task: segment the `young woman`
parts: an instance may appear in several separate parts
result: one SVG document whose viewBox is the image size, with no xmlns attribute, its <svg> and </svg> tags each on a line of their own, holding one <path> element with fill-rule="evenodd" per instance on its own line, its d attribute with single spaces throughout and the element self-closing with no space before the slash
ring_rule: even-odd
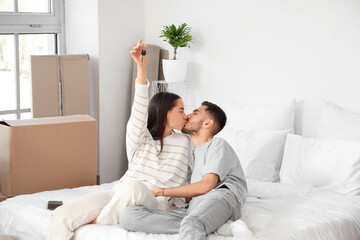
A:
<svg viewBox="0 0 360 240">
<path fill-rule="evenodd" d="M 180 97 L 172 93 L 162 92 L 156 94 L 149 103 L 148 93 L 149 87 L 146 77 L 147 57 L 141 55 L 142 41 L 140 40 L 130 53 L 137 66 L 137 75 L 134 99 L 130 118 L 127 125 L 126 136 L 126 146 L 128 161 L 128 170 L 111 191 L 88 195 L 77 202 L 58 207 L 53 214 L 50 232 L 48 239 L 53 240 L 57 239 L 66 240 L 71 238 L 75 229 L 90 222 L 102 224 L 118 224 L 121 210 L 127 206 L 138 205 L 160 209 L 173 209 L 185 207 L 185 199 L 171 198 L 160 196 L 155 198 L 151 190 L 157 188 L 167 188 L 183 185 L 187 182 L 190 175 L 189 153 L 190 149 L 190 138 L 186 135 L 174 132 L 173 129 L 181 130 L 186 121 L 186 115 L 184 111 L 184 104 Z"/>
</svg>

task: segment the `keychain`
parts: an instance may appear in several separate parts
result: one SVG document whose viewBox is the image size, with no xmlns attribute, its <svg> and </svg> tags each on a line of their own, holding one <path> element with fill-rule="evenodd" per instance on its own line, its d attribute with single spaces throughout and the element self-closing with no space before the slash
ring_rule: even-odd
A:
<svg viewBox="0 0 360 240">
<path fill-rule="evenodd" d="M 141 45 L 141 62 L 143 63 L 144 56 L 146 55 L 146 50 L 143 49 L 143 45 Z"/>
</svg>

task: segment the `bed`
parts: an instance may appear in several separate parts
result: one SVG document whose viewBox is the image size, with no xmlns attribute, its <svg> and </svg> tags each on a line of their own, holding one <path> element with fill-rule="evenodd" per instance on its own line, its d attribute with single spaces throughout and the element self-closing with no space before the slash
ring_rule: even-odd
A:
<svg viewBox="0 0 360 240">
<path fill-rule="evenodd" d="M 242 218 L 234 223 L 230 221 L 225 224 L 215 233 L 210 235 L 208 239 L 257 239 L 293 239 L 322 240 L 337 239 L 356 240 L 360 239 L 360 196 L 351 197 L 325 190 L 320 190 L 304 187 L 299 187 L 278 183 L 269 183 L 248 179 L 249 193 Z M 108 190 L 116 182 L 109 184 L 103 184 L 99 186 L 94 186 L 43 192 L 29 195 L 18 196 L 0 203 L 0 230 L 2 234 L 15 237 L 19 240 L 45 240 L 49 226 L 52 212 L 47 209 L 47 201 L 53 199 L 61 199 L 65 203 L 73 201 L 84 194 Z M 109 240 L 122 239 L 157 239 L 177 239 L 177 235 L 158 235 L 135 232 L 128 232 L 119 226 L 86 225 L 76 230 L 74 240 L 80 240 L 105 239 Z"/>
<path fill-rule="evenodd" d="M 235 222 L 229 221 L 212 234 L 207 239 L 317 240 L 360 240 L 360 113 L 351 113 L 332 104 L 326 104 L 323 120 L 317 138 L 307 138 L 292 134 L 294 106 L 286 106 L 280 113 L 278 107 L 274 111 L 279 118 L 267 117 L 266 126 L 260 121 L 261 129 L 257 129 L 256 122 L 253 118 L 244 124 L 251 124 L 252 130 L 239 130 L 231 127 L 246 128 L 240 124 L 232 125 L 229 120 L 229 127 L 223 130 L 220 135 L 232 145 L 244 169 L 248 185 L 248 194 L 242 217 Z M 11 236 L 18 240 L 45 240 L 48 232 L 52 211 L 47 210 L 47 201 L 52 200 L 61 200 L 65 203 L 70 203 L 87 194 L 111 189 L 115 183 L 43 192 L 10 198 L 0 203 L 0 232 L 2 236 Z M 166 239 L 178 239 L 178 235 L 147 234 L 140 232 L 129 232 L 118 226 L 85 225 L 76 230 L 74 240 L 108 239 L 122 239 L 126 240 L 139 239 L 157 240 Z M 257 111 L 265 111 L 256 109 L 238 108 L 238 112 L 232 109 L 231 114 L 238 114 L 237 119 L 243 119 L 247 116 L 256 116 L 260 119 L 264 119 Z M 265 112 L 269 116 L 269 105 Z"/>
</svg>

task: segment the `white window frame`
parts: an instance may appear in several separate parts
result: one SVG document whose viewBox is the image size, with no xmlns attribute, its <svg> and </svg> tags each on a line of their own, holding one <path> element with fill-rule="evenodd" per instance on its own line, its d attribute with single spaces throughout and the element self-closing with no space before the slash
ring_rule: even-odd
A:
<svg viewBox="0 0 360 240">
<path fill-rule="evenodd" d="M 23 109 L 20 108 L 20 82 L 19 59 L 19 49 L 18 34 L 32 34 L 39 33 L 56 34 L 57 48 L 57 53 L 62 54 L 65 52 L 65 48 L 64 5 L 64 0 L 49 0 L 51 10 L 50 13 L 17 13 L 18 5 L 18 0 L 15 0 L 15 12 L 0 12 L 0 34 L 14 34 L 15 36 L 16 72 L 16 93 L 17 105 L 15 110 L 8 110 L 0 111 L 0 115 L 10 114 L 16 114 L 16 118 L 20 119 L 21 113 L 31 112 L 31 108 Z"/>
</svg>

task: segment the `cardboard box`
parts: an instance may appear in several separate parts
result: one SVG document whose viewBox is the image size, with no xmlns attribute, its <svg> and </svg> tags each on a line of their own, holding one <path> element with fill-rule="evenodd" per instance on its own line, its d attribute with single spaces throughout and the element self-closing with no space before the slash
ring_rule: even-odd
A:
<svg viewBox="0 0 360 240">
<path fill-rule="evenodd" d="M 89 71 L 88 66 L 89 56 L 85 54 L 86 55 L 53 55 L 31 56 L 32 91 L 33 101 L 33 118 L 59 116 L 65 116 L 77 114 L 90 114 L 89 91 Z"/>
<path fill-rule="evenodd" d="M 0 190 L 4 195 L 11 196 L 38 192 L 42 191 L 76 187 L 96 184 L 97 166 L 97 121 L 88 115 L 75 115 L 73 116 L 56 117 L 24 120 L 8 120 L 0 122 Z"/>
<path fill-rule="evenodd" d="M 0 202 L 5 200 L 9 197 L 7 196 L 6 196 L 1 193 L 0 194 Z"/>
</svg>

